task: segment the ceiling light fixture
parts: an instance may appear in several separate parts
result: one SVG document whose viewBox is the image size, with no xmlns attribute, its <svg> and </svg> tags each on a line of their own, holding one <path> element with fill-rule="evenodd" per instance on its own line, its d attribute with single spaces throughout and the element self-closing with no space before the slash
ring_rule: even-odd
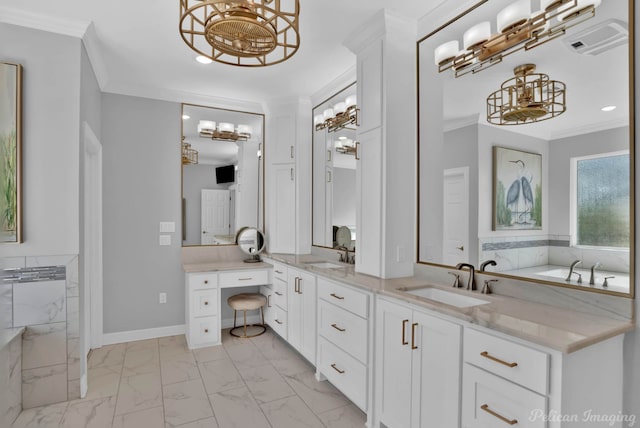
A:
<svg viewBox="0 0 640 428">
<path fill-rule="evenodd" d="M 210 138 L 214 140 L 235 141 L 246 141 L 251 138 L 252 133 L 252 129 L 249 125 L 239 124 L 236 129 L 233 123 L 221 122 L 216 125 L 215 121 L 201 120 L 198 125 L 197 130 L 200 137 L 206 138 Z"/>
<path fill-rule="evenodd" d="M 196 58 L 196 61 L 202 64 L 209 64 L 213 62 L 213 60 L 207 57 L 202 55 L 198 55 Z"/>
<path fill-rule="evenodd" d="M 253 67 L 267 66 L 283 62 L 296 53 L 300 45 L 299 28 L 299 0 L 180 0 L 180 32 L 185 43 L 200 55 L 211 60 L 231 65 Z"/>
<path fill-rule="evenodd" d="M 601 108 L 601 111 L 605 112 L 609 112 L 614 110 L 618 107 L 614 105 L 608 105 L 610 106 L 605 106 Z"/>
<path fill-rule="evenodd" d="M 186 114 L 183 114 L 182 117 L 183 120 L 187 120 L 190 119 L 190 116 Z"/>
<path fill-rule="evenodd" d="M 550 79 L 548 75 L 540 73 L 534 73 L 536 66 L 532 64 L 523 64 L 514 69 L 515 77 L 509 79 L 502 84 L 500 89 L 489 95 L 487 99 L 487 122 L 498 125 L 518 125 L 542 121 L 559 116 L 566 111 L 566 84 Z"/>
<path fill-rule="evenodd" d="M 318 131 L 326 128 L 328 132 L 333 132 L 341 129 L 351 124 L 359 127 L 359 110 L 357 107 L 357 99 L 355 95 L 353 95 L 346 98 L 344 102 L 339 102 L 335 104 L 333 108 L 328 108 L 324 110 L 322 114 L 316 115 L 314 118 L 314 125 L 316 130 Z"/>
<path fill-rule="evenodd" d="M 191 144 L 187 143 L 183 141 L 182 144 L 182 164 L 185 165 L 194 164 L 198 164 L 198 151 L 191 148 Z"/>
<path fill-rule="evenodd" d="M 345 137 L 339 137 L 339 141 L 335 142 L 335 151 L 342 154 L 346 154 L 355 156 L 357 151 L 353 140 L 348 139 Z"/>
<path fill-rule="evenodd" d="M 565 34 L 566 30 L 595 16 L 595 8 L 601 4 L 601 0 L 540 0 L 541 10 L 531 14 L 531 0 L 520 0 L 512 3 L 498 13 L 496 21 L 497 33 L 491 34 L 491 22 L 485 21 L 472 26 L 463 35 L 463 50 L 460 50 L 458 40 L 447 41 L 434 49 L 434 59 L 439 72 L 452 69 L 456 78 L 469 73 L 476 73 L 501 62 L 504 57 L 521 50 L 529 50 Z"/>
</svg>

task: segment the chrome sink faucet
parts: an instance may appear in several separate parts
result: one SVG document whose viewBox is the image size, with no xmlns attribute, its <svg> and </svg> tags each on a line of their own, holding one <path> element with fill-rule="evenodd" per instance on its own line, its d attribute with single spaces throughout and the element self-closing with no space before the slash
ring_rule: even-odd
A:
<svg viewBox="0 0 640 428">
<path fill-rule="evenodd" d="M 338 253 L 340 257 L 339 258 L 339 262 L 341 262 L 351 264 L 355 264 L 355 255 L 351 257 L 349 255 L 350 251 L 351 252 L 355 253 L 355 250 L 350 250 L 346 247 L 342 246 L 337 246 L 336 249 L 343 251 L 345 252 L 343 253 Z"/>
<path fill-rule="evenodd" d="M 600 262 L 596 262 L 595 264 L 591 266 L 591 269 L 589 285 L 595 285 L 595 269 L 601 266 L 601 264 Z"/>
<path fill-rule="evenodd" d="M 569 273 L 566 279 L 565 280 L 566 282 L 570 282 L 572 278 L 573 273 L 575 266 L 582 263 L 582 261 L 580 260 L 576 260 L 571 263 Z"/>
<path fill-rule="evenodd" d="M 480 272 L 484 272 L 486 270 L 486 266 L 490 265 L 491 266 L 496 266 L 497 264 L 495 260 L 487 260 L 480 264 L 479 270 Z"/>
<path fill-rule="evenodd" d="M 467 285 L 467 290 L 471 290 L 472 291 L 476 290 L 475 273 L 475 268 L 472 264 L 466 263 L 460 263 L 456 265 L 456 269 L 461 270 L 465 267 L 469 268 L 469 275 Z"/>
</svg>

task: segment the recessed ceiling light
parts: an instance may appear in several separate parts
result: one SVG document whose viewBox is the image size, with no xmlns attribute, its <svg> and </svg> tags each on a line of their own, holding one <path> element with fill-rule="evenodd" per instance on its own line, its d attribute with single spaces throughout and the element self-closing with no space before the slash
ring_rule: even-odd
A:
<svg viewBox="0 0 640 428">
<path fill-rule="evenodd" d="M 617 106 L 611 105 L 608 106 L 602 107 L 601 110 L 605 112 L 609 112 L 615 110 Z"/>
<path fill-rule="evenodd" d="M 186 114 L 183 114 L 182 117 L 183 120 L 187 120 L 190 119 L 190 116 Z"/>
<path fill-rule="evenodd" d="M 345 140 L 348 138 L 344 136 L 341 136 L 337 138 L 340 140 Z"/>
<path fill-rule="evenodd" d="M 213 62 L 211 59 L 205 56 L 200 55 L 196 57 L 196 60 L 200 63 L 205 64 L 209 64 Z"/>
</svg>

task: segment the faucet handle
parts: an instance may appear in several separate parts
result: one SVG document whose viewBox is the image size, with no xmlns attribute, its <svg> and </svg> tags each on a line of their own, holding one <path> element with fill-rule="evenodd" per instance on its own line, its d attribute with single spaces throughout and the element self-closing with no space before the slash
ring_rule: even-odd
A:
<svg viewBox="0 0 640 428">
<path fill-rule="evenodd" d="M 577 283 L 577 284 L 581 284 L 582 282 L 582 275 L 578 272 L 572 272 L 573 275 L 577 275 L 578 276 Z"/>
<path fill-rule="evenodd" d="M 498 279 L 488 279 L 484 281 L 484 285 L 481 291 L 481 294 L 490 294 L 492 293 L 490 285 L 490 283 L 494 282 L 498 282 Z"/>
<path fill-rule="evenodd" d="M 614 276 L 606 276 L 604 279 L 602 286 L 604 287 L 608 287 L 608 279 L 611 279 L 616 277 Z"/>
<path fill-rule="evenodd" d="M 461 287 L 460 280 L 460 275 L 457 273 L 449 271 L 448 274 L 449 274 L 455 277 L 453 285 L 454 288 L 459 288 Z"/>
</svg>

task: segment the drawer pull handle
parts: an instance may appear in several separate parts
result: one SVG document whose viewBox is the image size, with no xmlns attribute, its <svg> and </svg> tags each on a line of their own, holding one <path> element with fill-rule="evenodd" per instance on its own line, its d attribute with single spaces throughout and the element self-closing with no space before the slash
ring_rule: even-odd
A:
<svg viewBox="0 0 640 428">
<path fill-rule="evenodd" d="M 419 324 L 417 323 L 413 323 L 412 326 L 412 330 L 411 349 L 415 350 L 419 348 L 415 345 L 415 327 Z"/>
<path fill-rule="evenodd" d="M 345 372 L 345 371 L 338 368 L 337 367 L 335 363 L 330 365 L 332 366 L 331 367 L 336 371 L 341 374 L 344 374 Z"/>
<path fill-rule="evenodd" d="M 273 271 L 278 274 L 283 274 L 283 272 L 278 270 Z"/>
<path fill-rule="evenodd" d="M 204 332 L 207 333 L 210 331 L 208 329 L 204 329 Z"/>
<path fill-rule="evenodd" d="M 283 296 L 283 294 L 279 292 L 276 291 L 275 294 L 279 296 Z"/>
<path fill-rule="evenodd" d="M 481 409 L 495 417 L 508 424 L 509 425 L 514 425 L 518 423 L 517 419 L 511 419 L 511 420 L 505 417 L 490 409 L 488 405 L 484 403 L 481 407 Z"/>
<path fill-rule="evenodd" d="M 408 345 L 408 341 L 406 341 L 405 333 L 406 329 L 406 324 L 410 321 L 407 319 L 402 321 L 402 345 Z"/>
<path fill-rule="evenodd" d="M 491 355 L 486 351 L 480 353 L 480 355 L 484 357 L 493 361 L 511 368 L 515 367 L 518 365 L 515 361 L 510 363 L 502 360 Z"/>
<path fill-rule="evenodd" d="M 281 325 L 284 323 L 282 322 L 277 319 L 275 319 L 275 322 Z"/>
<path fill-rule="evenodd" d="M 331 325 L 333 328 L 341 332 L 347 331 L 346 330 L 346 329 L 338 327 L 335 323 Z"/>
<path fill-rule="evenodd" d="M 208 280 L 206 280 L 205 279 L 204 284 L 208 284 Z"/>
<path fill-rule="evenodd" d="M 334 293 L 331 293 L 330 295 L 335 298 L 339 300 L 344 300 L 344 297 L 339 296 Z"/>
<path fill-rule="evenodd" d="M 251 280 L 254 278 L 250 277 L 248 278 L 239 278 L 239 281 L 246 281 Z"/>
<path fill-rule="evenodd" d="M 205 301 L 204 304 L 206 306 L 208 306 L 209 302 L 207 301 Z"/>
</svg>

